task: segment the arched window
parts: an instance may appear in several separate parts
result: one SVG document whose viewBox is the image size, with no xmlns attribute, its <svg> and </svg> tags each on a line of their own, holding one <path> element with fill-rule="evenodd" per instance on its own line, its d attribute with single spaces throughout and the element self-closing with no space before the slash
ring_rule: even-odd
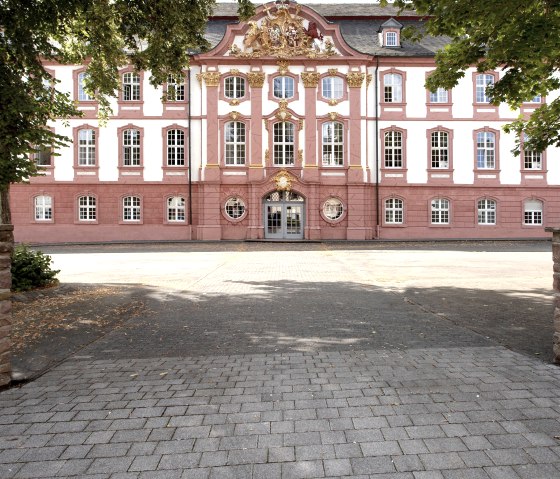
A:
<svg viewBox="0 0 560 479">
<path fill-rule="evenodd" d="M 172 129 L 167 131 L 167 166 L 185 166 L 185 134 L 183 130 L 176 129 Z"/>
<path fill-rule="evenodd" d="M 543 170 L 543 157 L 542 152 L 527 149 L 523 146 L 522 152 L 523 156 L 523 161 L 524 169 L 529 170 Z M 525 134 L 523 134 L 523 145 L 528 140 L 528 136 Z"/>
<path fill-rule="evenodd" d="M 496 201 L 489 199 L 482 199 L 477 202 L 478 220 L 478 224 L 496 225 Z"/>
<path fill-rule="evenodd" d="M 225 124 L 224 136 L 225 134 L 225 165 L 244 165 L 246 158 L 246 128 L 244 123 L 240 122 L 229 122 Z"/>
<path fill-rule="evenodd" d="M 274 123 L 273 130 L 273 157 L 274 165 L 293 165 L 295 157 L 295 143 L 294 124 L 287 122 Z"/>
<path fill-rule="evenodd" d="M 294 78 L 287 76 L 278 76 L 273 79 L 273 97 L 280 99 L 288 99 L 293 97 L 295 93 L 295 87 Z"/>
<path fill-rule="evenodd" d="M 185 222 L 185 198 L 178 196 L 167 198 L 167 220 L 170 222 Z"/>
<path fill-rule="evenodd" d="M 477 133 L 477 169 L 494 169 L 496 166 L 495 158 L 496 148 L 495 134 L 493 132 L 483 131 Z"/>
<path fill-rule="evenodd" d="M 431 224 L 449 224 L 450 212 L 450 204 L 449 200 L 445 199 L 433 199 L 431 202 Z"/>
<path fill-rule="evenodd" d="M 327 76 L 322 79 L 322 97 L 329 99 L 341 99 L 344 94 L 344 82 L 342 78 L 337 76 Z"/>
<path fill-rule="evenodd" d="M 404 209 L 402 200 L 397 198 L 390 198 L 385 200 L 385 223 L 390 224 L 403 224 L 403 213 Z"/>
<path fill-rule="evenodd" d="M 140 135 L 140 131 L 136 129 L 127 129 L 123 131 L 122 141 L 123 155 L 123 166 L 140 166 L 141 162 L 141 154 Z"/>
<path fill-rule="evenodd" d="M 344 157 L 343 153 L 344 147 L 344 127 L 342 123 L 338 122 L 325 122 L 322 127 L 322 162 L 323 166 L 342 166 L 344 162 Z"/>
<path fill-rule="evenodd" d="M 238 99 L 244 97 L 246 92 L 246 86 L 244 77 L 234 76 L 230 76 L 224 79 L 224 97 L 231 99 Z"/>
<path fill-rule="evenodd" d="M 123 221 L 141 221 L 141 199 L 136 196 L 127 196 L 123 198 Z"/>
<path fill-rule="evenodd" d="M 52 204 L 52 197 L 45 195 L 39 195 L 34 198 L 34 209 L 35 213 L 34 216 L 36 221 L 50 221 L 53 219 Z"/>
<path fill-rule="evenodd" d="M 80 129 L 78 133 L 78 166 L 95 166 L 96 160 L 96 135 L 95 130 L 91 129 Z"/>
<path fill-rule="evenodd" d="M 389 131 L 384 134 L 384 164 L 385 168 L 403 168 L 403 150 L 402 133 L 399 131 Z"/>
<path fill-rule="evenodd" d="M 97 221 L 96 208 L 96 198 L 93 196 L 82 196 L 78 198 L 78 221 Z"/>
<path fill-rule="evenodd" d="M 443 131 L 436 131 L 431 133 L 431 143 L 430 147 L 431 153 L 431 168 L 438 169 L 445 169 L 449 168 L 449 136 L 447 132 Z"/>
</svg>

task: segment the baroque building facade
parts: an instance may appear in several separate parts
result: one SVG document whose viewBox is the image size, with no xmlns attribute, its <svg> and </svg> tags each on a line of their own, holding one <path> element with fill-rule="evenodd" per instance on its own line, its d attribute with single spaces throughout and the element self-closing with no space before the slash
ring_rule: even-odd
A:
<svg viewBox="0 0 560 479">
<path fill-rule="evenodd" d="M 97 105 L 82 88 L 86 66 L 47 64 L 48 70 L 75 99 L 84 116 L 49 126 L 74 140 L 72 146 L 56 153 L 39 150 L 34 157 L 45 173 L 11 189 L 15 241 L 36 243 L 145 240 L 310 239 L 366 240 L 370 239 L 545 238 L 544 227 L 557 224 L 560 217 L 560 164 L 555 147 L 544 152 L 522 151 L 520 158 L 511 154 L 516 138 L 503 132 L 502 126 L 520 115 L 529 115 L 547 98 L 536 97 L 513 112 L 507 105 L 492 106 L 485 91 L 502 73 L 469 71 L 453 90 L 426 91 L 424 81 L 435 68 L 434 53 L 445 45 L 444 38 L 426 38 L 415 44 L 401 38 L 402 27 L 422 24 L 421 17 L 372 4 L 304 6 L 280 1 L 258 7 L 255 16 L 247 22 L 238 22 L 233 4 L 218 4 L 206 30 L 211 49 L 206 53 L 194 54 L 183 78 L 173 78 L 156 90 L 148 84 L 149 72 L 137 72 L 126 66 L 121 71 L 121 91 L 107 125 L 97 125 Z"/>
</svg>

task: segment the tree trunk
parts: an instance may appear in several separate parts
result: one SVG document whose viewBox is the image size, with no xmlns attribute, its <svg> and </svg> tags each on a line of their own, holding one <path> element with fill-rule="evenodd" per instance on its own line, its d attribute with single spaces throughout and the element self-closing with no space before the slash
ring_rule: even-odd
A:
<svg viewBox="0 0 560 479">
<path fill-rule="evenodd" d="M 7 224 L 5 225 L 11 224 L 11 215 L 9 197 L 9 184 L 4 186 L 0 186 L 0 224 Z"/>
</svg>

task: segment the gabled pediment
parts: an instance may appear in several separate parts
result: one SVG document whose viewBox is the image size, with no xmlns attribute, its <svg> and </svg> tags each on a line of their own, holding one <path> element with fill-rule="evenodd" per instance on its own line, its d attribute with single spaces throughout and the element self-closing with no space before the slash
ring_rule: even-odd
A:
<svg viewBox="0 0 560 479">
<path fill-rule="evenodd" d="M 363 56 L 351 48 L 345 41 L 340 33 L 339 26 L 328 22 L 320 15 L 311 8 L 290 2 L 278 1 L 263 5 L 257 8 L 254 16 L 247 21 L 228 25 L 224 37 L 214 49 L 205 54 L 201 54 L 199 58 L 220 57 L 245 58 L 270 58 L 285 59 L 297 57 L 314 59 L 344 57 L 358 57 Z"/>
<path fill-rule="evenodd" d="M 390 19 L 383 23 L 380 27 L 379 32 L 383 31 L 385 29 L 389 29 L 387 28 L 394 29 L 399 29 L 399 30 L 403 28 L 403 25 L 393 18 L 390 18 Z"/>
</svg>

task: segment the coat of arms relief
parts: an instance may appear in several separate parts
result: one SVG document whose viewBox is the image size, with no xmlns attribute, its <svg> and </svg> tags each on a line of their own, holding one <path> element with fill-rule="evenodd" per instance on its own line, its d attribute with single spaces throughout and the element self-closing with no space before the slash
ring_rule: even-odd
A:
<svg viewBox="0 0 560 479">
<path fill-rule="evenodd" d="M 231 46 L 230 51 L 233 56 L 241 57 L 256 58 L 264 56 L 271 56 L 281 58 L 288 58 L 296 56 L 305 56 L 309 58 L 321 58 L 333 56 L 338 54 L 331 40 L 324 38 L 315 21 L 307 21 L 299 16 L 300 5 L 293 6 L 279 0 L 272 9 L 264 4 L 266 14 L 259 22 L 255 21 L 248 22 L 249 27 L 243 39 L 243 51 L 236 45 Z"/>
</svg>

